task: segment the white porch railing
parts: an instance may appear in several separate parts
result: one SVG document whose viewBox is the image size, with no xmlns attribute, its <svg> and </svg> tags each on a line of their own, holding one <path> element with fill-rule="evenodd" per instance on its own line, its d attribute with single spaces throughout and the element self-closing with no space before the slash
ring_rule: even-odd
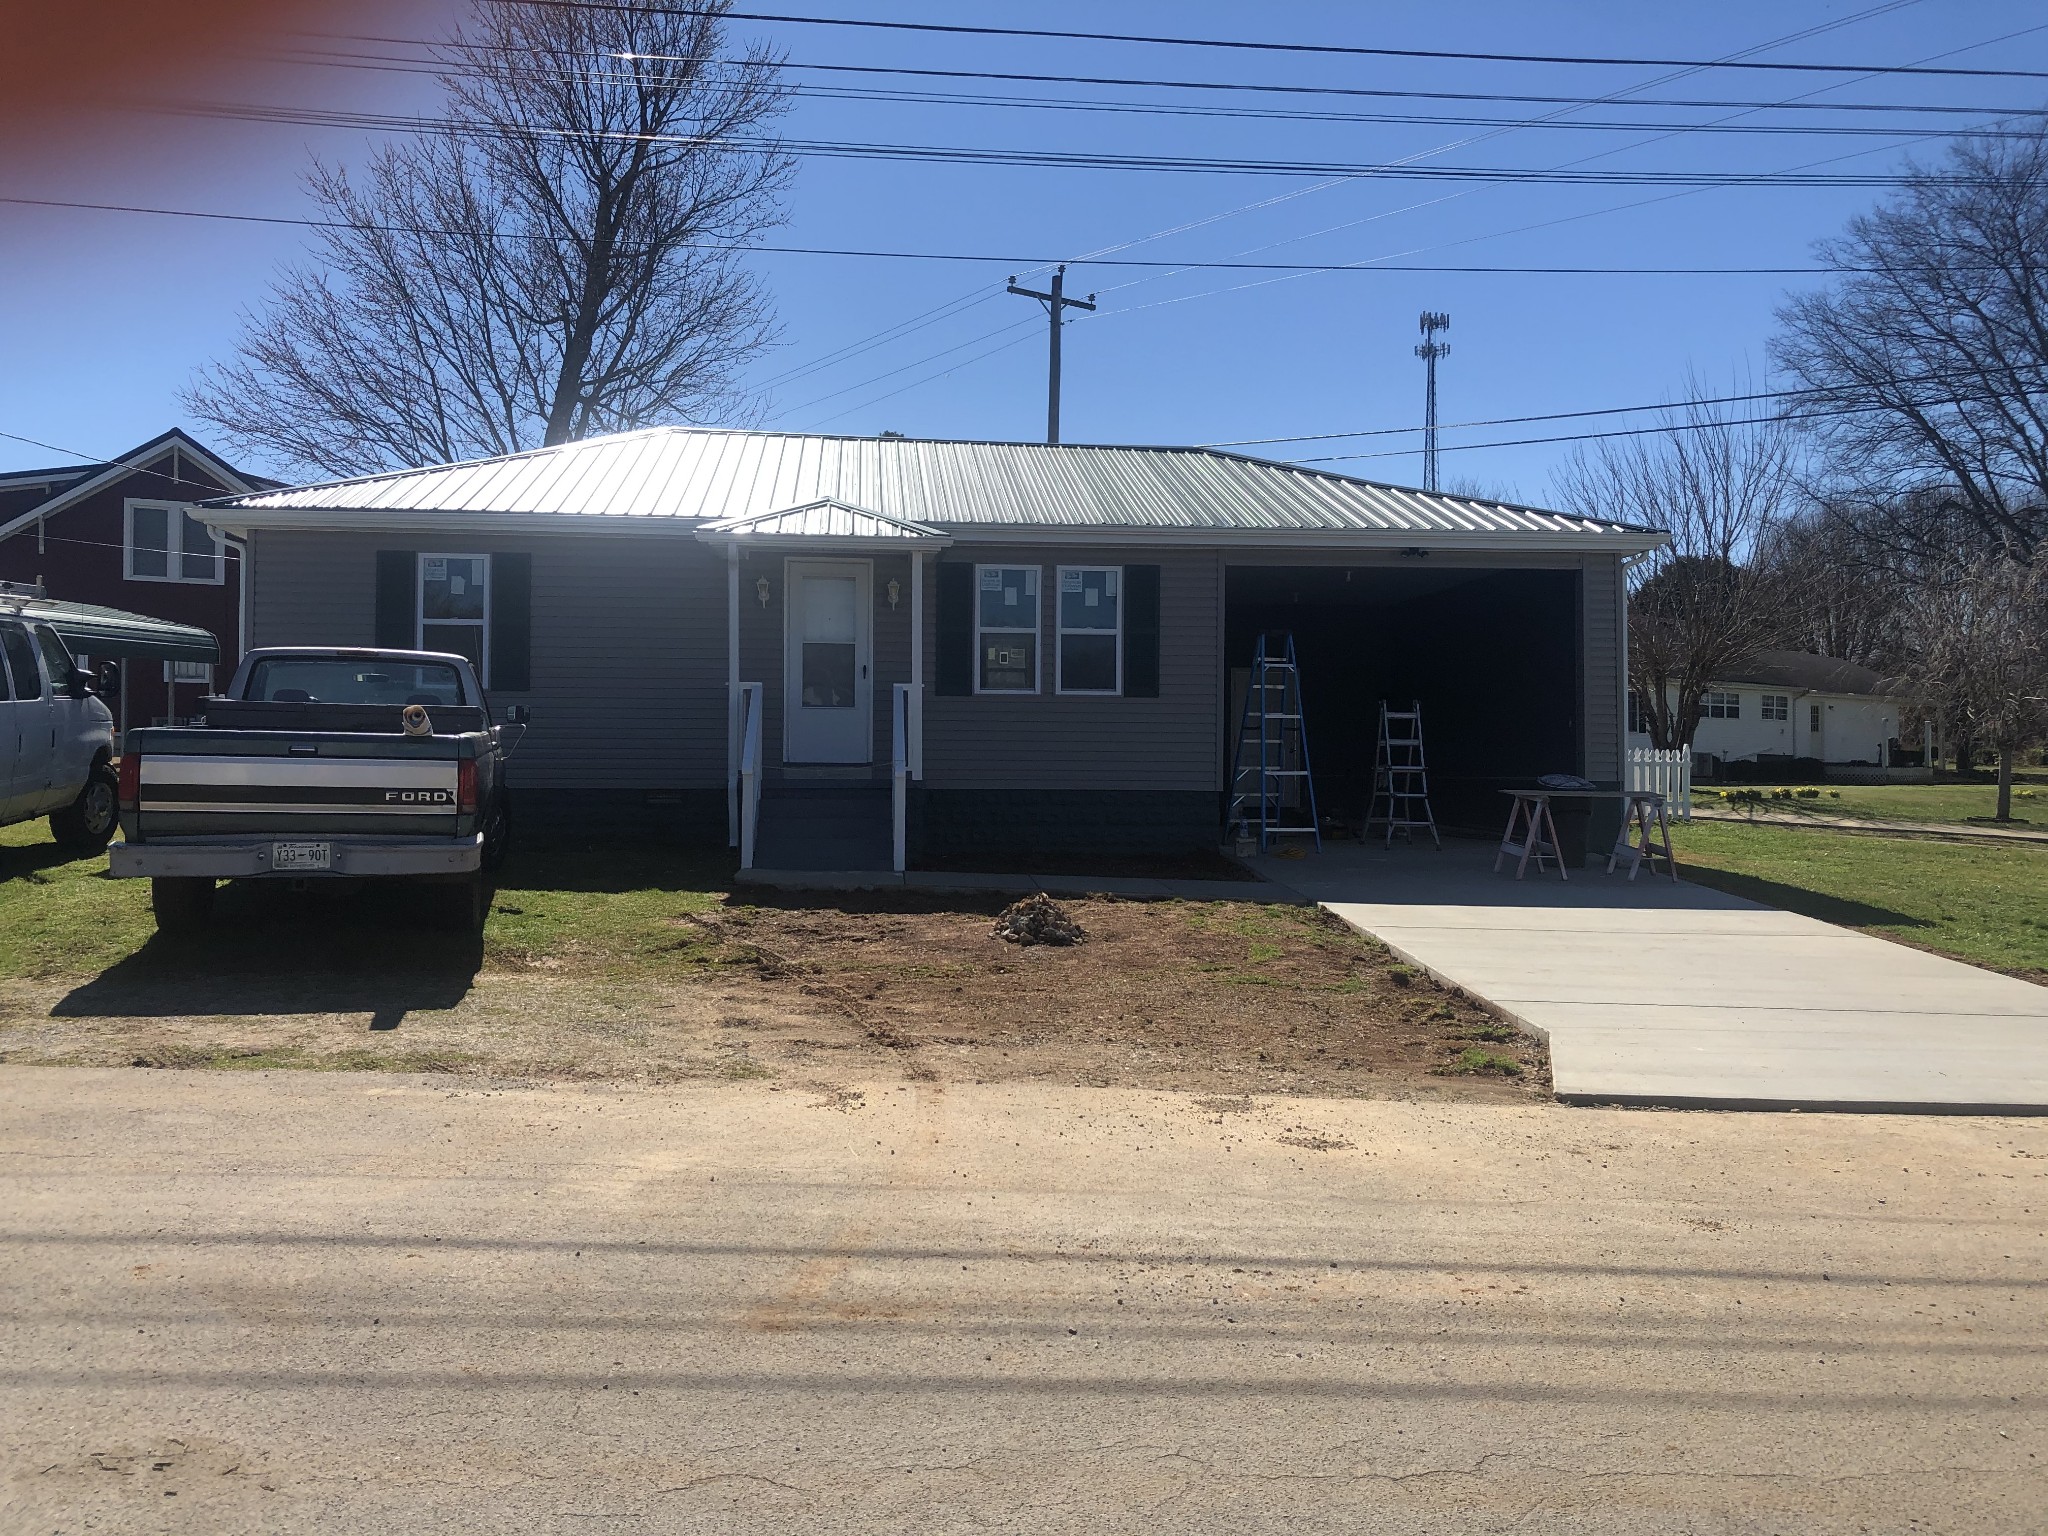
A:
<svg viewBox="0 0 2048 1536">
<path fill-rule="evenodd" d="M 737 768 L 738 839 L 740 850 L 740 868 L 753 868 L 759 811 L 762 738 L 763 683 L 741 683 L 739 695 L 739 750 Z"/>
<path fill-rule="evenodd" d="M 1625 789 L 1634 792 L 1663 794 L 1672 815 L 1681 820 L 1690 820 L 1692 812 L 1692 753 L 1689 745 L 1678 749 L 1630 748 L 1625 755 Z"/>
<path fill-rule="evenodd" d="M 907 868 L 907 818 L 908 784 L 914 778 L 922 779 L 922 708 L 923 690 L 921 684 L 895 684 L 892 688 L 892 833 L 893 869 L 900 873 Z"/>
</svg>

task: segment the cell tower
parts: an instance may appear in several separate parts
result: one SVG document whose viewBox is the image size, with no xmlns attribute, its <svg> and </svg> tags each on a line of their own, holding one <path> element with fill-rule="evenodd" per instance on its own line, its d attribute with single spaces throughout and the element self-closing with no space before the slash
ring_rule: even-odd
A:
<svg viewBox="0 0 2048 1536">
<path fill-rule="evenodd" d="M 1415 354 L 1426 363 L 1425 431 L 1424 444 L 1424 489 L 1431 491 L 1438 490 L 1437 361 L 1450 353 L 1450 346 L 1435 339 L 1436 333 L 1449 329 L 1450 315 L 1439 312 L 1422 312 L 1419 326 L 1425 340 L 1414 348 Z"/>
</svg>

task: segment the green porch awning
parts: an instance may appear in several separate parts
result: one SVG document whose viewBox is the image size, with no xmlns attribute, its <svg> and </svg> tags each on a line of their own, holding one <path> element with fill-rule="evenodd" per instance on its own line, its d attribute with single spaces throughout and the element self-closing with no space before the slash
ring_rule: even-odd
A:
<svg viewBox="0 0 2048 1536">
<path fill-rule="evenodd" d="M 28 621 L 48 623 L 74 652 L 96 660 L 141 658 L 218 664 L 221 653 L 219 642 L 209 631 L 193 626 L 98 606 L 39 598 L 13 599 L 0 596 L 0 616 L 17 616 Z"/>
</svg>

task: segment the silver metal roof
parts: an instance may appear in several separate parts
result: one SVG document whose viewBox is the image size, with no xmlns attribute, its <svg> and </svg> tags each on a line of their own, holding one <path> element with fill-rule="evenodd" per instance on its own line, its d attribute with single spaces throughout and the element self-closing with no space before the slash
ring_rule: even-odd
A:
<svg viewBox="0 0 2048 1536">
<path fill-rule="evenodd" d="M 980 528 L 1223 537 L 1233 543 L 1307 535 L 1412 536 L 1425 540 L 1569 543 L 1619 550 L 1653 547 L 1664 540 L 1652 530 L 1532 508 L 1427 492 L 1205 449 L 863 438 L 681 427 L 641 430 L 503 457 L 260 493 L 213 502 L 207 520 L 237 527 L 347 522 L 369 524 L 431 514 L 534 514 L 689 521 L 742 518 L 830 501 L 960 533 Z"/>
</svg>

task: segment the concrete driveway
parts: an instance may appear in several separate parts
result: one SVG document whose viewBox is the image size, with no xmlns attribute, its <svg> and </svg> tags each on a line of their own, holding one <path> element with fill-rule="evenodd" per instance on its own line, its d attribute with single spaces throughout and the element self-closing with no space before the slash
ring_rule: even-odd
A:
<svg viewBox="0 0 2048 1536">
<path fill-rule="evenodd" d="M 2048 1500 L 2048 1126 L 2027 1120 L 1720 1115 L 1313 1100 L 1203 1101 L 1162 1093 L 1000 1087 L 537 1089 L 342 1075 L 12 1069 L 0 1070 L 0 1529 L 9 1532 L 965 1532 L 1776 1532 L 2036 1532 Z"/>
<path fill-rule="evenodd" d="M 1566 1100 L 1644 1105 L 2048 1113 L 2048 988 L 1667 877 L 1606 875 L 1602 868 L 1571 871 L 1571 878 L 1492 872 L 1493 846 L 1450 840 L 1443 848 L 1341 844 L 1302 860 L 1257 860 L 1264 874 L 1315 900 L 1433 974 L 1470 991 L 1549 1039 L 1556 1092 Z"/>
</svg>

